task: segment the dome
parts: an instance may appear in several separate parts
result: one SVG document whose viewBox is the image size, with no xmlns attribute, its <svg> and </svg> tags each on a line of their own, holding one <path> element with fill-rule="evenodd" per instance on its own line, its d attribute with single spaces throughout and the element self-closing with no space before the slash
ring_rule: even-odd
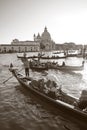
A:
<svg viewBox="0 0 87 130">
<path fill-rule="evenodd" d="M 41 37 L 43 41 L 44 40 L 51 40 L 51 37 L 49 32 L 48 32 L 46 27 L 45 26 L 44 32 L 43 32 Z"/>
</svg>

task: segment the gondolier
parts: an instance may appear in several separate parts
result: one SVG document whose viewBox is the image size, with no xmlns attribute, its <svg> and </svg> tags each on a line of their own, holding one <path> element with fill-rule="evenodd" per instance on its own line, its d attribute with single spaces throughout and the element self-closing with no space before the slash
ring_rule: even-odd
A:
<svg viewBox="0 0 87 130">
<path fill-rule="evenodd" d="M 29 68 L 29 62 L 27 58 L 25 56 L 24 63 L 25 73 L 26 77 L 29 77 L 29 70 L 30 66 Z"/>
</svg>

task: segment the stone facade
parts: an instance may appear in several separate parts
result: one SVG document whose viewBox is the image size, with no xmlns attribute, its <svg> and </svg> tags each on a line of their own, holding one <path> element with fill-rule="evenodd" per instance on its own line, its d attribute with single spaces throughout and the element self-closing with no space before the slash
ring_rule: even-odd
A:
<svg viewBox="0 0 87 130">
<path fill-rule="evenodd" d="M 0 45 L 0 53 L 14 52 L 26 52 L 24 51 L 29 52 L 35 52 L 40 50 L 40 44 L 38 42 L 30 41 L 19 41 L 18 39 L 14 39 L 11 43 L 12 44 L 4 44 Z"/>
<path fill-rule="evenodd" d="M 45 26 L 44 31 L 40 37 L 40 34 L 38 33 L 37 37 L 34 33 L 34 41 L 36 41 L 41 42 L 39 43 L 44 45 L 44 50 L 47 51 L 55 50 L 55 43 L 51 38 L 51 36 L 46 27 Z"/>
<path fill-rule="evenodd" d="M 22 52 L 26 51 L 27 52 L 31 52 L 40 51 L 42 44 L 44 47 L 44 49 L 42 50 L 48 51 L 55 50 L 55 42 L 52 41 L 51 36 L 46 27 L 45 26 L 44 31 L 40 37 L 40 34 L 38 33 L 37 37 L 34 33 L 34 40 L 32 41 L 19 41 L 18 39 L 14 39 L 11 43 L 12 44 L 4 44 L 0 45 L 0 53 L 15 52 Z"/>
</svg>

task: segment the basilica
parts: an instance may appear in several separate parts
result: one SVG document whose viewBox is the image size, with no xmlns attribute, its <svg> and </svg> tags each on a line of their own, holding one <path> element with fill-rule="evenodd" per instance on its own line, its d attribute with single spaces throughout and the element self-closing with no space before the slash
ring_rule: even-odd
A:
<svg viewBox="0 0 87 130">
<path fill-rule="evenodd" d="M 51 36 L 46 27 L 45 26 L 44 31 L 40 37 L 40 34 L 38 33 L 37 37 L 34 33 L 34 41 L 38 41 L 40 44 L 41 45 L 45 46 L 44 47 L 43 49 L 46 51 L 50 51 L 55 49 L 55 43 L 51 38 Z"/>
<path fill-rule="evenodd" d="M 51 36 L 47 29 L 47 27 L 45 27 L 43 32 L 40 36 L 39 32 L 36 36 L 35 33 L 33 37 L 34 39 L 31 41 L 27 40 L 25 41 L 21 41 L 17 39 L 12 40 L 11 44 L 1 44 L 0 47 L 0 53 L 13 52 L 26 52 L 24 51 L 29 52 L 39 52 L 41 50 L 46 51 L 50 51 L 55 50 L 55 43 L 51 38 Z"/>
</svg>

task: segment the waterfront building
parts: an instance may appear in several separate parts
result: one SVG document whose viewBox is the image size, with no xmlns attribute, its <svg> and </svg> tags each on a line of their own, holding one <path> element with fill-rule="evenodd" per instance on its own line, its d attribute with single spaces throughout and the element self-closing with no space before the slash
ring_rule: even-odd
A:
<svg viewBox="0 0 87 130">
<path fill-rule="evenodd" d="M 47 26 L 46 28 L 45 26 L 44 31 L 41 35 L 38 33 L 37 37 L 34 33 L 34 41 L 38 41 L 42 47 L 43 46 L 44 46 L 43 50 L 48 51 L 56 50 L 55 49 L 55 43 L 52 39 L 50 34 L 47 29 Z"/>
<path fill-rule="evenodd" d="M 14 39 L 11 43 L 12 44 L 4 44 L 0 45 L 0 53 L 15 52 L 25 52 L 23 51 L 30 52 L 36 52 L 37 50 L 37 52 L 41 50 L 39 49 L 42 49 L 46 51 L 50 51 L 55 50 L 55 43 L 56 42 L 52 41 L 51 36 L 46 27 L 45 26 L 44 31 L 40 37 L 40 34 L 38 33 L 37 37 L 34 33 L 34 40 L 32 41 L 27 41 L 29 40 L 25 41 L 19 41 L 18 39 Z"/>
<path fill-rule="evenodd" d="M 72 53 L 82 54 L 83 52 L 83 45 L 80 44 L 76 45 L 75 43 L 69 42 L 70 43 L 57 44 L 56 45 L 56 50 L 60 50 L 58 51 L 63 52 L 66 54 L 70 54 L 70 53 L 74 54 Z"/>
<path fill-rule="evenodd" d="M 26 40 L 28 41 L 21 41 L 17 39 L 12 40 L 11 44 L 1 44 L 0 47 L 0 53 L 5 53 L 12 52 L 10 53 L 15 52 L 26 52 L 24 51 L 29 52 L 38 52 L 42 50 L 43 51 L 52 51 L 56 50 L 62 52 L 69 53 L 70 51 L 74 51 L 78 50 L 78 53 L 82 53 L 83 51 L 83 46 L 81 45 L 76 45 L 76 44 L 71 42 L 69 43 L 58 44 L 53 41 L 50 34 L 47 29 L 47 27 L 45 27 L 43 32 L 41 33 L 43 34 L 38 33 L 37 35 L 35 34 L 34 33 L 33 39 L 32 41 Z M 84 50 L 86 53 L 87 49 L 87 46 L 84 46 Z"/>
<path fill-rule="evenodd" d="M 30 41 L 19 41 L 18 39 L 14 39 L 11 43 L 12 44 L 4 44 L 0 45 L 0 53 L 6 53 L 11 52 L 9 53 L 16 52 L 38 52 L 40 49 L 40 44 L 38 42 Z"/>
</svg>

